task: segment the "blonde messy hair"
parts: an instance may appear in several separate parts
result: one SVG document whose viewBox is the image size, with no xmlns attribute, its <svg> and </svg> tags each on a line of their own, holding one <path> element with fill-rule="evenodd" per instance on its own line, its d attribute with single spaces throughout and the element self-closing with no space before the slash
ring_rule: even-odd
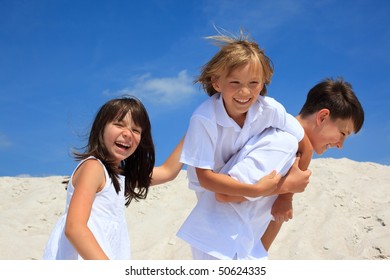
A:
<svg viewBox="0 0 390 280">
<path fill-rule="evenodd" d="M 224 74 L 227 76 L 233 71 L 238 68 L 245 65 L 250 62 L 261 65 L 263 77 L 264 86 L 260 94 L 264 97 L 267 93 L 266 85 L 270 84 L 273 73 L 273 66 L 272 62 L 265 54 L 263 49 L 261 49 L 257 43 L 250 39 L 248 35 L 245 35 L 243 30 L 241 29 L 238 36 L 222 34 L 220 31 L 219 35 L 206 37 L 206 39 L 212 40 L 214 44 L 221 48 L 215 56 L 201 68 L 201 73 L 195 81 L 195 83 L 200 83 L 208 95 L 211 96 L 217 93 L 212 84 L 215 79 L 217 79 Z"/>
</svg>

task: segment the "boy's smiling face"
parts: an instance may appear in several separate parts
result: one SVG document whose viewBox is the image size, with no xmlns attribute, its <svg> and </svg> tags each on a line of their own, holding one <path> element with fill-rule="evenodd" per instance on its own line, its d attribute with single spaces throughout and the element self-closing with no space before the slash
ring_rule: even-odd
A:
<svg viewBox="0 0 390 280">
<path fill-rule="evenodd" d="M 323 154 L 327 149 L 335 147 L 341 149 L 343 146 L 345 139 L 354 132 L 354 125 L 352 119 L 342 120 L 344 119 L 339 119 L 333 120 L 329 114 L 329 110 L 325 109 L 323 110 L 326 111 L 321 113 L 322 109 L 318 114 L 317 121 L 317 126 L 311 136 L 311 142 L 315 152 L 319 155 Z"/>
<path fill-rule="evenodd" d="M 251 62 L 234 70 L 229 74 L 216 78 L 213 82 L 213 86 L 216 91 L 221 93 L 224 103 L 225 108 L 229 116 L 241 126 L 244 124 L 246 114 L 251 106 L 256 102 L 259 95 L 264 86 L 262 75 L 261 66 Z"/>
</svg>

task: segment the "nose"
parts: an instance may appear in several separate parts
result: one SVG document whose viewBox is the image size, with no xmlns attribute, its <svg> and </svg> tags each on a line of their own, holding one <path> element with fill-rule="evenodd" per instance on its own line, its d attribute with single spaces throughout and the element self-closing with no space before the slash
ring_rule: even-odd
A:
<svg viewBox="0 0 390 280">
<path fill-rule="evenodd" d="M 342 149 L 344 144 L 345 138 L 342 138 L 341 140 L 337 142 L 335 146 L 339 149 Z"/>
<path fill-rule="evenodd" d="M 243 85 L 240 90 L 243 94 L 249 94 L 250 92 L 249 86 L 245 85 Z"/>
<path fill-rule="evenodd" d="M 133 131 L 131 129 L 127 128 L 124 128 L 122 134 L 125 139 L 127 139 L 132 140 L 134 136 Z"/>
</svg>

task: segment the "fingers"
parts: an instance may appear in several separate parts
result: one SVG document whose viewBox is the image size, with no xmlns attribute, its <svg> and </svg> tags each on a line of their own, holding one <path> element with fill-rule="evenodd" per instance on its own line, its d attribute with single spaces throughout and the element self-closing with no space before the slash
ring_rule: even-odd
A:
<svg viewBox="0 0 390 280">
<path fill-rule="evenodd" d="M 278 223 L 281 223 L 285 221 L 284 217 L 280 216 L 276 216 L 278 217 L 274 217 L 274 221 Z"/>
<path fill-rule="evenodd" d="M 285 211 L 281 211 L 275 212 L 271 210 L 271 213 L 274 219 L 274 221 L 279 222 L 286 222 L 293 218 L 293 211 L 291 210 Z"/>
<path fill-rule="evenodd" d="M 269 178 L 273 178 L 276 177 L 274 176 L 278 174 L 276 172 L 274 169 L 269 175 L 268 173 Z"/>
<path fill-rule="evenodd" d="M 274 170 L 269 174 L 268 173 L 268 178 L 277 180 L 278 182 L 282 177 L 282 176 Z"/>
<path fill-rule="evenodd" d="M 293 166 L 294 168 L 298 168 L 299 170 L 299 165 L 300 157 L 298 156 L 297 155 L 294 161 Z"/>
<path fill-rule="evenodd" d="M 292 215 L 275 215 L 274 217 L 274 221 L 280 223 L 284 222 L 288 222 L 291 218 L 292 220 Z"/>
</svg>

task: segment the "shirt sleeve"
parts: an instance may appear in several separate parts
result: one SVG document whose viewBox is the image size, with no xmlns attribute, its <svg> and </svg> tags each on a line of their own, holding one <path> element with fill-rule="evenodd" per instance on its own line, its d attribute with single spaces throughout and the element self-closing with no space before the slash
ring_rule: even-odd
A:
<svg viewBox="0 0 390 280">
<path fill-rule="evenodd" d="M 288 113 L 286 113 L 286 120 L 285 127 L 283 130 L 289 133 L 294 136 L 297 140 L 299 142 L 303 139 L 304 135 L 304 130 L 300 123 L 299 122 L 295 117 Z"/>
<path fill-rule="evenodd" d="M 200 116 L 193 116 L 191 118 L 189 127 L 185 137 L 183 148 L 180 159 L 180 163 L 181 162 L 190 166 L 201 168 L 209 169 L 213 169 L 214 167 L 215 160 L 214 160 L 217 135 L 217 129 L 215 124 L 211 121 L 207 119 Z"/>
<path fill-rule="evenodd" d="M 271 126 L 279 129 L 289 133 L 294 136 L 298 141 L 298 142 L 302 140 L 304 136 L 304 131 L 298 120 L 293 116 L 291 114 L 287 113 L 283 105 L 274 99 L 269 97 L 266 97 L 265 99 L 268 106 L 272 106 L 276 112 L 275 117 Z"/>
</svg>

